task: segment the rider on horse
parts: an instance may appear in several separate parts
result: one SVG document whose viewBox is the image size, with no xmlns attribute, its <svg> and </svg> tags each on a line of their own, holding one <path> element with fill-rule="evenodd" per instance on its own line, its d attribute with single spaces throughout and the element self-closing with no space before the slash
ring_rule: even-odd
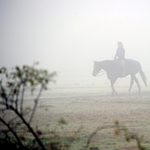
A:
<svg viewBox="0 0 150 150">
<path fill-rule="evenodd" d="M 115 60 L 118 56 L 118 59 L 121 63 L 123 70 L 123 75 L 124 77 L 126 73 L 124 65 L 125 51 L 121 42 L 118 42 L 117 44 L 118 46 L 115 57 L 114 58 Z"/>
</svg>

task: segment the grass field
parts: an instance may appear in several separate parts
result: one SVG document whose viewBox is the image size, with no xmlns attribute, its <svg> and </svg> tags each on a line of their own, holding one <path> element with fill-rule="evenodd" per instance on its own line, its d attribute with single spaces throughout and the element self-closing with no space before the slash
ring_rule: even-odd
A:
<svg viewBox="0 0 150 150">
<path fill-rule="evenodd" d="M 116 82 L 115 87 L 118 94 L 114 96 L 111 96 L 111 90 L 109 80 L 104 79 L 104 77 L 100 78 L 92 78 L 90 81 L 88 78 L 80 82 L 73 81 L 72 84 L 62 84 L 51 85 L 51 89 L 50 89 L 43 93 L 40 99 L 32 125 L 35 128 L 41 129 L 44 134 L 40 137 L 47 137 L 46 141 L 50 140 L 49 136 L 54 130 L 58 134 L 64 138 L 61 140 L 67 141 L 69 137 L 72 143 L 70 149 L 73 150 L 82 150 L 86 144 L 88 140 L 90 135 L 94 132 L 96 128 L 101 127 L 106 128 L 101 130 L 95 135 L 91 139 L 90 147 L 97 147 L 102 150 L 136 150 L 136 142 L 133 140 L 127 143 L 122 133 L 118 136 L 114 134 L 115 128 L 111 126 L 115 125 L 114 121 L 118 120 L 121 125 L 125 125 L 128 129 L 128 130 L 138 134 L 139 137 L 143 136 L 143 140 L 142 145 L 146 146 L 150 150 L 150 89 L 148 85 L 146 88 L 139 77 L 139 81 L 141 85 L 142 90 L 141 94 L 137 93 L 137 89 L 136 85 L 134 85 L 131 93 L 126 93 L 128 89 L 130 81 L 130 78 L 120 79 Z M 31 109 L 34 103 L 34 96 L 36 96 L 36 90 L 34 94 L 31 98 L 30 93 L 25 96 L 26 100 L 24 104 L 24 108 L 29 106 Z M 68 125 L 61 125 L 57 123 L 62 117 L 67 121 Z M 81 128 L 80 132 L 77 131 Z M 149 86 L 149 79 L 148 84 Z"/>
<path fill-rule="evenodd" d="M 129 130 L 138 134 L 138 136 L 143 136 L 143 140 L 142 144 L 150 150 L 150 94 L 149 87 L 142 86 L 142 93 L 138 95 L 136 85 L 134 85 L 131 93 L 125 94 L 128 88 L 129 82 L 121 81 L 115 84 L 118 95 L 114 96 L 110 96 L 111 90 L 109 84 L 110 83 L 106 81 L 99 85 L 94 83 L 88 84 L 74 84 L 65 86 L 53 85 L 51 90 L 44 93 L 41 99 L 34 119 L 33 126 L 37 125 L 40 130 L 46 131 L 45 134 L 55 130 L 60 134 L 64 135 L 68 135 L 72 136 L 82 126 L 83 129 L 78 134 L 76 140 L 73 141 L 71 148 L 71 150 L 80 150 L 85 146 L 87 141 L 90 134 L 92 134 L 97 127 L 106 127 L 111 125 L 113 126 L 115 120 L 119 120 L 120 124 L 127 126 Z M 123 135 L 116 136 L 114 133 L 115 128 L 108 128 L 100 131 L 91 139 L 91 146 L 98 147 L 103 150 L 116 150 L 135 149 L 136 143 L 134 140 L 129 143 L 125 141 Z M 62 128 L 58 124 L 58 120 L 63 117 L 68 123 L 67 125 Z M 31 106 L 31 102 L 27 100 L 25 104 Z"/>
</svg>

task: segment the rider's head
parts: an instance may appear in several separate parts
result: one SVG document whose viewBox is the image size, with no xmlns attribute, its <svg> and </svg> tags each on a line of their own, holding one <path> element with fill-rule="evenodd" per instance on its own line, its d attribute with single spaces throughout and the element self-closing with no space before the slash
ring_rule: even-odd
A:
<svg viewBox="0 0 150 150">
<path fill-rule="evenodd" d="M 117 43 L 118 47 L 122 47 L 121 46 L 123 47 L 122 43 L 120 42 Z"/>
</svg>

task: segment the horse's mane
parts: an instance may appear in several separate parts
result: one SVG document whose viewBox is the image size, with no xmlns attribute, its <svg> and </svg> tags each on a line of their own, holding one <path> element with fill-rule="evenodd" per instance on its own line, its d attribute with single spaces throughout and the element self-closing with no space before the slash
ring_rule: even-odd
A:
<svg viewBox="0 0 150 150">
<path fill-rule="evenodd" d="M 115 65 L 116 61 L 115 63 L 115 60 L 105 60 L 98 62 L 107 70 L 112 69 Z"/>
</svg>

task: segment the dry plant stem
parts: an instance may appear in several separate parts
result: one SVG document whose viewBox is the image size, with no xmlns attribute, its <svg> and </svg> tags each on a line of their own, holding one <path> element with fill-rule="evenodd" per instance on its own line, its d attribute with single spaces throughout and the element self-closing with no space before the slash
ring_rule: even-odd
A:
<svg viewBox="0 0 150 150">
<path fill-rule="evenodd" d="M 139 150 L 143 150 L 145 149 L 141 146 L 141 142 L 138 136 L 134 134 L 131 135 L 134 135 L 135 139 L 136 142 L 139 149 Z"/>
<path fill-rule="evenodd" d="M 22 91 L 21 96 L 20 108 L 20 112 L 22 115 L 23 109 L 23 102 L 24 98 L 25 86 L 25 80 L 23 83 L 23 87 Z"/>
<path fill-rule="evenodd" d="M 10 95 L 11 97 L 11 93 L 13 92 L 15 86 L 13 86 L 10 91 L 7 97 L 8 97 L 8 100 Z"/>
<path fill-rule="evenodd" d="M 22 149 L 24 147 L 22 143 L 16 133 L 17 132 L 12 131 L 14 130 L 8 125 L 10 124 L 7 124 L 0 116 L 0 121 L 5 125 L 8 127 L 9 131 L 13 132 L 12 133 L 15 137 L 18 142 L 19 145 Z"/>
<path fill-rule="evenodd" d="M 127 139 L 129 140 L 134 139 L 136 141 L 137 145 L 137 146 L 139 149 L 140 150 L 145 150 L 146 148 L 142 146 L 141 145 L 141 141 L 137 134 L 135 133 L 129 132 L 124 130 L 127 128 L 124 126 L 118 126 L 118 128 L 120 131 L 124 131 L 124 136 L 129 138 Z M 127 141 L 127 140 L 126 139 L 126 141 Z"/>
<path fill-rule="evenodd" d="M 37 135 L 32 128 L 30 123 L 33 119 L 38 103 L 40 97 L 43 89 L 46 90 L 46 85 L 50 82 L 52 82 L 51 78 L 53 78 L 54 72 L 52 75 L 47 72 L 47 70 L 39 70 L 34 68 L 34 66 L 32 67 L 27 66 L 23 66 L 23 68 L 16 66 L 15 71 L 8 74 L 7 73 L 5 68 L 0 68 L 0 74 L 2 74 L 6 75 L 6 79 L 11 82 L 7 82 L 7 86 L 5 89 L 2 85 L 2 79 L 0 82 L 0 105 L 4 105 L 3 106 L 0 110 L 1 113 L 4 117 L 0 117 L 0 122 L 1 122 L 8 128 L 8 132 L 12 132 L 13 134 L 16 138 L 21 148 L 23 146 L 21 142 L 22 141 L 18 141 L 19 139 L 16 132 L 14 128 L 11 128 L 11 121 L 13 124 L 15 120 L 16 121 L 15 123 L 16 127 L 19 125 L 23 124 L 33 136 L 38 144 L 40 148 L 40 149 L 45 150 L 45 148 L 43 144 Z M 34 102 L 36 102 L 35 103 L 31 112 L 30 110 L 31 115 L 29 119 L 29 123 L 28 120 L 27 122 L 24 116 L 27 109 L 24 112 L 24 107 L 23 107 L 26 88 L 29 85 L 31 88 L 31 92 L 33 92 L 35 88 L 41 85 L 41 87 L 37 96 L 37 97 Z M 7 113 L 4 113 L 6 110 L 14 112 L 17 117 L 11 117 L 11 119 L 7 122 L 5 122 L 4 115 Z M 35 65 L 37 64 L 36 62 Z"/>
<path fill-rule="evenodd" d="M 37 97 L 33 108 L 32 113 L 31 115 L 28 123 L 30 124 L 33 118 L 35 111 L 36 110 L 39 99 L 39 98 L 41 95 L 43 88 L 43 86 L 41 86 L 39 93 Z"/>
<path fill-rule="evenodd" d="M 32 133 L 39 145 L 42 149 L 43 150 L 45 150 L 45 148 L 41 141 L 40 140 L 37 136 L 35 132 L 33 130 L 29 123 L 28 124 L 24 118 L 23 118 L 22 114 L 21 114 L 15 109 L 11 106 L 10 105 L 10 109 L 14 111 L 19 117 L 28 128 L 31 133 Z"/>
<path fill-rule="evenodd" d="M 20 87 L 22 86 L 18 85 L 18 92 L 16 96 L 15 104 L 17 111 L 18 109 L 18 99 L 20 92 Z"/>
<path fill-rule="evenodd" d="M 98 132 L 101 130 L 106 129 L 115 128 L 115 126 L 104 126 L 106 127 L 102 126 L 104 127 L 99 127 L 95 129 L 95 130 L 89 137 L 85 147 L 84 146 L 84 150 L 87 150 L 90 144 L 92 139 L 97 133 Z"/>
<path fill-rule="evenodd" d="M 137 143 L 139 149 L 142 150 L 144 149 L 141 147 L 141 143 L 138 137 L 136 135 L 135 139 Z"/>
<path fill-rule="evenodd" d="M 15 86 L 12 87 L 7 97 L 7 99 L 10 99 L 10 97 L 13 91 L 16 90 L 17 90 L 17 86 L 18 88 L 18 93 L 16 95 L 16 99 L 17 100 L 13 101 L 14 97 L 14 95 L 13 93 L 11 100 L 12 98 L 12 104 L 11 104 L 12 106 L 14 101 L 15 103 L 16 109 L 18 109 L 18 99 L 20 91 L 20 84 L 17 84 L 15 88 Z"/>
<path fill-rule="evenodd" d="M 11 105 L 9 105 L 7 104 L 6 109 L 8 109 L 13 110 L 22 121 L 27 127 L 32 134 L 35 138 L 37 142 L 42 149 L 43 150 L 45 150 L 45 148 L 41 141 L 40 140 L 37 136 L 35 132 L 33 130 L 29 123 L 27 123 L 27 122 L 22 115 L 22 114 L 19 113 L 17 109 L 16 109 Z M 10 131 L 16 134 L 12 129 Z M 0 104 L 6 105 L 6 104 L 5 104 L 1 102 Z M 1 117 L 0 121 L 2 121 L 3 122 Z M 8 127 L 7 124 L 6 126 Z M 14 136 L 16 137 L 15 134 Z M 5 99 L 6 101 L 6 98 Z"/>
</svg>

